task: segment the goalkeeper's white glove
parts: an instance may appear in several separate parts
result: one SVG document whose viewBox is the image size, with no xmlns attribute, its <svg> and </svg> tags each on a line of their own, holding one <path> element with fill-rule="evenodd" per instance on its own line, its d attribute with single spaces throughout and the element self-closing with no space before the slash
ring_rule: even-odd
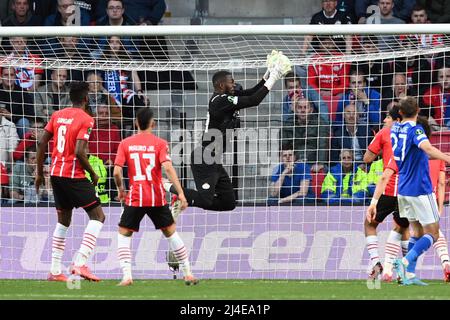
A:
<svg viewBox="0 0 450 320">
<path fill-rule="evenodd" d="M 263 76 L 263 78 L 266 82 L 267 81 L 270 75 L 270 71 L 268 68 Z"/>
<path fill-rule="evenodd" d="M 270 75 L 268 79 L 265 83 L 264 85 L 269 89 L 270 91 L 276 82 L 277 81 L 283 77 L 283 73 L 280 66 L 276 66 L 270 71 Z"/>
<path fill-rule="evenodd" d="M 280 52 L 274 50 L 271 55 L 268 56 L 268 65 L 270 73 L 269 79 L 266 82 L 266 86 L 270 91 L 277 80 L 283 78 L 290 70 L 291 72 L 292 64 L 288 58 Z M 270 64 L 269 62 L 270 59 Z"/>
</svg>

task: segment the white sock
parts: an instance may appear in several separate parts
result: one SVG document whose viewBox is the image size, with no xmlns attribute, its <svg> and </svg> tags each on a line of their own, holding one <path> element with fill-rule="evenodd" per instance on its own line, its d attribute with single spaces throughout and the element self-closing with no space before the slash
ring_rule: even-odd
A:
<svg viewBox="0 0 450 320">
<path fill-rule="evenodd" d="M 408 252 L 409 240 L 402 240 L 401 243 L 402 252 L 402 256 L 406 256 Z"/>
<path fill-rule="evenodd" d="M 172 236 L 165 238 L 168 240 L 170 249 L 174 254 L 174 255 L 179 263 L 180 261 L 180 266 L 184 276 L 187 276 L 192 274 L 188 257 L 188 253 L 186 248 L 182 240 L 176 231 L 171 235 Z"/>
<path fill-rule="evenodd" d="M 95 247 L 97 238 L 102 228 L 103 224 L 102 222 L 95 220 L 90 220 L 86 228 L 84 233 L 82 242 L 75 261 L 75 266 L 82 266 L 86 264 L 88 259 Z"/>
<path fill-rule="evenodd" d="M 65 247 L 66 236 L 68 227 L 66 227 L 58 222 L 53 233 L 52 246 L 52 251 L 51 270 L 51 274 L 56 275 L 61 274 L 61 262 Z"/>
<path fill-rule="evenodd" d="M 392 272 L 392 265 L 397 256 L 401 246 L 401 239 L 402 235 L 399 233 L 393 230 L 391 230 L 391 231 L 386 242 L 385 253 L 385 266 L 387 270 L 385 272 L 389 274 L 393 273 Z"/>
<path fill-rule="evenodd" d="M 132 253 L 131 255 L 131 236 L 125 236 L 119 233 L 118 236 L 118 256 L 119 262 L 123 272 L 123 278 L 126 279 L 130 279 L 132 278 L 131 269 Z"/>
<path fill-rule="evenodd" d="M 367 236 L 366 239 L 366 243 L 367 249 L 369 253 L 371 262 L 371 265 L 374 266 L 379 262 L 380 262 L 378 251 L 378 237 L 375 235 L 371 236 Z"/>
<path fill-rule="evenodd" d="M 448 263 L 449 261 L 448 247 L 447 244 L 445 237 L 441 231 L 440 229 L 439 231 L 439 237 L 435 243 L 433 245 L 434 248 L 441 261 L 441 264 Z"/>
</svg>

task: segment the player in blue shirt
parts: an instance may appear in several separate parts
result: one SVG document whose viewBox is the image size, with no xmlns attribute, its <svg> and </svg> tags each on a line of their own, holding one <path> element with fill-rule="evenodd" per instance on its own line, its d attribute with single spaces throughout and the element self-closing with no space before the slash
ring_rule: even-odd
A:
<svg viewBox="0 0 450 320">
<path fill-rule="evenodd" d="M 418 257 L 431 247 L 439 237 L 439 213 L 429 174 L 428 157 L 443 160 L 450 164 L 450 157 L 432 146 L 427 137 L 424 128 L 416 122 L 419 110 L 416 99 L 411 97 L 406 97 L 400 101 L 400 113 L 403 119 L 401 123 L 395 123 L 391 129 L 391 139 L 394 159 L 397 165 L 399 178 L 398 187 L 398 200 L 400 216 L 408 219 L 412 226 L 416 241 L 410 241 L 408 254 L 402 259 L 397 259 L 394 263 L 395 269 L 405 285 L 413 284 L 422 285 L 427 285 L 415 277 L 415 268 Z M 375 195 L 371 203 L 377 201 Z"/>
</svg>

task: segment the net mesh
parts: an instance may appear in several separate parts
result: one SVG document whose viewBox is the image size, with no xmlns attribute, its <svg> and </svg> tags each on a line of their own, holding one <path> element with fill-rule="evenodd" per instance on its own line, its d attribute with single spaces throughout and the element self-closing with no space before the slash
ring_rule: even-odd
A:
<svg viewBox="0 0 450 320">
<path fill-rule="evenodd" d="M 448 151 L 450 138 L 447 92 L 450 88 L 450 71 L 447 67 L 449 40 L 447 35 L 426 34 L 397 36 L 311 36 L 308 52 L 300 53 L 305 40 L 304 36 L 171 36 L 115 37 L 113 31 L 110 36 L 96 38 L 83 36 L 26 38 L 5 36 L 2 41 L 0 104 L 2 115 L 0 151 L 2 195 L 1 220 L 1 278 L 43 278 L 48 271 L 51 257 L 51 237 L 56 221 L 53 193 L 48 178 L 39 196 L 34 191 L 34 147 L 53 111 L 69 106 L 68 83 L 74 80 L 86 80 L 90 85 L 90 103 L 98 125 L 89 144 L 92 161 L 102 178 L 99 191 L 107 217 L 92 263 L 93 270 L 103 277 L 119 278 L 121 273 L 116 256 L 116 227 L 121 211 L 112 177 L 112 166 L 119 141 L 134 133 L 133 118 L 139 107 L 151 106 L 157 118 L 156 134 L 170 142 L 174 166 L 185 187 L 196 188 L 189 165 L 190 154 L 205 128 L 209 100 L 213 93 L 211 79 L 216 70 L 231 70 L 238 88 L 252 88 L 264 75 L 267 54 L 273 49 L 280 50 L 294 63 L 293 74 L 278 82 L 259 106 L 239 111 L 240 127 L 236 129 L 224 158 L 224 165 L 232 180 L 237 196 L 238 207 L 232 212 L 214 212 L 191 208 L 180 217 L 178 228 L 191 254 L 194 272 L 202 277 L 225 278 L 273 278 L 342 279 L 365 278 L 369 258 L 365 249 L 363 229 L 364 206 L 370 199 L 379 171 L 363 165 L 362 157 L 374 135 L 379 131 L 387 111 L 405 94 L 415 96 L 434 129 L 431 142 L 443 151 Z M 136 278 L 171 277 L 166 262 L 167 244 L 159 233 L 154 232 L 150 221 L 143 221 L 140 232 L 133 239 L 133 271 Z M 88 218 L 79 208 L 74 214 L 63 261 L 68 266 L 79 245 Z M 275 185 L 284 171 L 282 145 L 290 145 L 297 162 L 281 191 Z M 339 185 L 332 173 L 341 163 L 342 149 L 350 149 L 351 179 Z M 429 251 L 419 268 L 427 278 L 441 278 L 439 258 Z M 379 229 L 380 255 L 392 223 L 389 218 Z M 298 191 L 303 194 L 293 200 L 283 199 Z M 444 230 L 448 220 L 445 213 L 441 222 Z M 362 171 L 356 184 L 358 167 Z M 302 180 L 310 186 L 301 188 Z"/>
</svg>

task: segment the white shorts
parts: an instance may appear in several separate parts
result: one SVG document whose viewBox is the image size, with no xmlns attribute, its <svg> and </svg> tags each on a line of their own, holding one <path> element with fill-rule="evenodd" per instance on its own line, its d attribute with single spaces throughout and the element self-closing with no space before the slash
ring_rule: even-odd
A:
<svg viewBox="0 0 450 320">
<path fill-rule="evenodd" d="M 437 205 L 436 198 L 434 193 L 428 195 L 412 196 L 406 196 L 398 195 L 398 204 L 400 213 L 400 217 L 406 218 L 410 221 L 419 221 L 422 226 L 424 226 L 433 223 L 439 222 L 439 213 Z"/>
</svg>

